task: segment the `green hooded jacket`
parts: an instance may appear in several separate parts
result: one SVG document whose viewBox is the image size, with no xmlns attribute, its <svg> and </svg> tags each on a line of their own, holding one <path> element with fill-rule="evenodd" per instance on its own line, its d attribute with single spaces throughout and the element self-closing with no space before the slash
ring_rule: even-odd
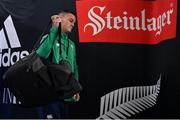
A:
<svg viewBox="0 0 180 120">
<path fill-rule="evenodd" d="M 61 59 L 65 60 L 67 57 L 67 59 L 70 63 L 72 68 L 72 71 L 74 75 L 77 80 L 79 79 L 78 76 L 78 68 L 76 62 L 76 51 L 74 42 L 69 39 L 67 34 L 65 33 L 61 33 L 61 39 L 62 47 L 61 45 L 62 54 L 60 55 L 59 53 L 60 49 L 58 41 L 59 39 L 57 33 L 58 35 L 58 28 L 54 26 L 52 26 L 48 35 L 43 36 L 41 43 L 43 40 L 43 42 L 40 46 L 36 51 L 40 56 L 47 59 L 49 56 L 51 52 L 51 48 L 52 50 L 52 63 L 54 63 L 59 64 L 59 63 Z M 75 101 L 72 96 L 72 98 L 66 99 L 64 100 L 67 101 Z M 68 56 L 67 56 L 66 52 L 68 45 L 68 39 L 69 41 L 69 45 Z"/>
</svg>

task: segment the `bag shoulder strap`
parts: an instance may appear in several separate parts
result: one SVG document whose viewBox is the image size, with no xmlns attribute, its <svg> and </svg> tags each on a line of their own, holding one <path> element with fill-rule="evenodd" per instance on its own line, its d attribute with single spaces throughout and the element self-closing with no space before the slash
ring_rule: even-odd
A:
<svg viewBox="0 0 180 120">
<path fill-rule="evenodd" d="M 48 24 L 44 29 L 42 32 L 38 40 L 36 41 L 35 45 L 33 46 L 33 49 L 32 52 L 36 51 L 38 48 L 44 41 L 41 42 L 42 38 L 45 33 L 51 25 L 52 21 L 50 20 L 50 22 Z M 41 43 L 40 43 L 41 42 Z"/>
<path fill-rule="evenodd" d="M 59 23 L 58 31 L 59 35 L 59 39 L 58 42 L 60 46 L 60 47 L 59 50 L 60 48 L 60 53 L 58 54 L 62 55 L 62 48 L 61 35 L 61 23 Z M 66 51 L 66 59 L 67 59 L 69 51 L 69 38 L 68 41 L 68 45 Z"/>
</svg>

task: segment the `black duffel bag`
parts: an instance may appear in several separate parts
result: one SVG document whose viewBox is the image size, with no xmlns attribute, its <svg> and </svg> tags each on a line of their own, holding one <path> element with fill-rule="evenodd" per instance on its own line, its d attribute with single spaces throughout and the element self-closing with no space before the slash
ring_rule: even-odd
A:
<svg viewBox="0 0 180 120">
<path fill-rule="evenodd" d="M 61 60 L 59 64 L 54 64 L 47 59 L 45 59 L 41 57 L 33 50 L 33 52 L 29 55 L 21 59 L 8 69 L 5 73 L 3 77 L 5 86 L 9 88 L 16 97 L 16 98 L 20 103 L 21 106 L 28 107 L 33 107 L 38 106 L 45 105 L 58 100 L 61 100 L 72 97 L 74 94 L 79 93 L 82 89 L 82 88 L 79 82 L 73 76 L 70 63 L 66 60 Z M 40 39 L 43 36 L 41 35 Z M 60 34 L 60 29 L 59 32 Z"/>
</svg>

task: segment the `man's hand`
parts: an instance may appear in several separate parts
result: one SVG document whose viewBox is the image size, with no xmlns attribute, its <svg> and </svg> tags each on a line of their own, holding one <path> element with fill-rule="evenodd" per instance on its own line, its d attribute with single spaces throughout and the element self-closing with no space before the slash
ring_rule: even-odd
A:
<svg viewBox="0 0 180 120">
<path fill-rule="evenodd" d="M 51 15 L 52 25 L 58 27 L 59 27 L 59 23 L 61 22 L 61 17 L 58 15 L 53 15 L 52 17 Z"/>
<path fill-rule="evenodd" d="M 80 94 L 78 93 L 76 93 L 73 97 L 76 102 L 80 100 Z"/>
</svg>

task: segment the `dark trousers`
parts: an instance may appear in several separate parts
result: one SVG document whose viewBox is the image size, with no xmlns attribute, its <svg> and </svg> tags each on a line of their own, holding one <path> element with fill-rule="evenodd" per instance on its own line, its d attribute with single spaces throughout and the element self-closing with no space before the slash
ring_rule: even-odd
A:
<svg viewBox="0 0 180 120">
<path fill-rule="evenodd" d="M 60 118 L 64 119 L 68 118 L 68 102 L 62 101 L 58 101 L 53 103 L 52 103 L 45 106 L 38 107 L 36 108 L 37 110 L 38 115 L 40 119 L 49 119 L 47 118 L 52 119 L 60 119 Z"/>
</svg>

